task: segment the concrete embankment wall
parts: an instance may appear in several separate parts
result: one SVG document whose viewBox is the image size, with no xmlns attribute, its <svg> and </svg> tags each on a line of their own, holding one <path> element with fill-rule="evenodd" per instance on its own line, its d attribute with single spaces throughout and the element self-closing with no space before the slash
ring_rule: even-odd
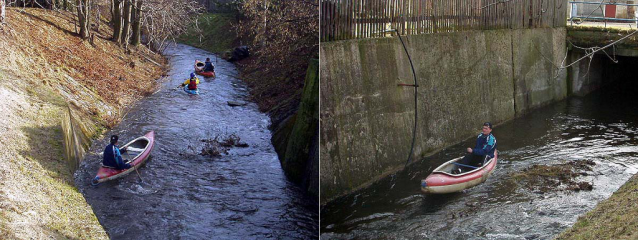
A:
<svg viewBox="0 0 638 240">
<path fill-rule="evenodd" d="M 418 126 L 413 157 L 420 158 L 477 134 L 483 122 L 488 121 L 497 124 L 514 118 L 540 106 L 565 98 L 568 93 L 565 71 L 556 72 L 554 66 L 562 61 L 566 55 L 565 38 L 565 28 L 534 29 L 473 31 L 439 34 L 416 35 L 404 37 L 414 65 L 418 80 Z M 396 86 L 400 83 L 413 83 L 410 64 L 398 38 L 388 38 L 353 40 L 322 43 L 320 47 L 321 95 L 320 121 L 321 125 L 320 164 L 321 204 L 365 186 L 403 167 L 410 151 L 415 112 L 413 87 Z"/>
<path fill-rule="evenodd" d="M 67 107 L 64 115 L 61 121 L 61 126 L 64 140 L 63 144 L 64 148 L 65 157 L 70 167 L 72 172 L 75 172 L 84 158 L 86 152 L 91 147 L 91 137 L 96 131 L 93 125 L 85 123 L 78 118 L 79 112 L 71 110 L 71 107 Z"/>
<path fill-rule="evenodd" d="M 318 59 L 311 59 L 307 71 L 298 111 L 286 119 L 274 129 L 273 133 L 272 142 L 277 152 L 282 167 L 289 178 L 295 182 L 301 183 L 302 187 L 310 194 L 311 198 L 318 199 L 319 193 L 319 161 L 318 140 L 319 136 L 318 132 L 319 124 L 319 63 Z"/>
</svg>

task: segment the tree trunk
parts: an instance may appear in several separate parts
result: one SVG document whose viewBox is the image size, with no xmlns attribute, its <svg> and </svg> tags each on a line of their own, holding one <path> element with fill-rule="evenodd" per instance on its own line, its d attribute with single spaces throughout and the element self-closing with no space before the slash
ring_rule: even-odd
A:
<svg viewBox="0 0 638 240">
<path fill-rule="evenodd" d="M 90 0 L 76 0 L 77 8 L 78 20 L 80 31 L 80 37 L 84 39 L 88 38 L 90 34 L 89 35 L 90 27 L 89 29 L 90 23 Z"/>
<path fill-rule="evenodd" d="M 3 24 L 5 21 L 5 11 L 6 11 L 5 9 L 6 1 L 4 0 L 0 0 L 0 24 Z"/>
<path fill-rule="evenodd" d="M 112 14 L 112 19 L 114 31 L 113 32 L 113 41 L 119 42 L 121 37 L 120 34 L 121 34 L 122 24 L 121 2 L 121 0 L 112 0 L 113 11 Z"/>
<path fill-rule="evenodd" d="M 136 46 L 140 44 L 141 31 L 142 11 L 141 12 L 143 0 L 134 0 L 136 1 L 134 13 L 133 24 L 133 28 L 132 26 L 133 32 L 132 41 L 131 45 Z"/>
<path fill-rule="evenodd" d="M 130 26 L 131 0 L 124 0 L 123 18 L 124 22 L 122 28 L 123 30 L 121 34 L 120 43 L 124 44 L 127 43 L 128 39 L 129 29 L 130 31 Z"/>
<path fill-rule="evenodd" d="M 68 0 L 63 0 L 63 8 L 66 12 L 68 9 Z"/>
</svg>

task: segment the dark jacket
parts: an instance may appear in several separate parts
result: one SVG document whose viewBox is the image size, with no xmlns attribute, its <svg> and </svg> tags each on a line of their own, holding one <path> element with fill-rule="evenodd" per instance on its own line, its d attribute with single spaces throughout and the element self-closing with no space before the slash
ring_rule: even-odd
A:
<svg viewBox="0 0 638 240">
<path fill-rule="evenodd" d="M 131 165 L 127 163 L 124 163 L 118 147 L 114 145 L 111 144 L 107 146 L 106 147 L 103 153 L 103 165 L 105 166 L 114 168 L 119 169 L 127 169 L 131 167 Z M 122 152 L 126 152 L 126 150 L 122 150 Z"/>
<path fill-rule="evenodd" d="M 476 145 L 472 152 L 472 154 L 477 155 L 482 155 L 480 156 L 489 155 L 491 159 L 492 158 L 494 157 L 494 151 L 496 148 L 496 139 L 491 133 L 487 136 L 480 133 L 476 141 Z"/>
<path fill-rule="evenodd" d="M 205 65 L 203 71 L 207 72 L 214 71 L 214 65 L 213 67 L 212 62 L 207 61 L 206 63 L 205 61 Z"/>
</svg>

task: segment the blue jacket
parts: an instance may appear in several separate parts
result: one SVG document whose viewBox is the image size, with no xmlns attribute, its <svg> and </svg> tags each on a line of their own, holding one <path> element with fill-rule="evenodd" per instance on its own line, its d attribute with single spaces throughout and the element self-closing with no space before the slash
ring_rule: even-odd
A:
<svg viewBox="0 0 638 240">
<path fill-rule="evenodd" d="M 107 145 L 103 153 L 103 165 L 108 167 L 112 167 L 118 169 L 127 169 L 131 167 L 131 165 L 127 163 L 124 163 L 121 156 L 119 148 L 114 145 L 110 144 L 108 145 Z M 126 153 L 126 150 L 121 151 Z"/>
<path fill-rule="evenodd" d="M 472 152 L 475 155 L 482 155 L 480 156 L 489 155 L 491 159 L 492 158 L 494 157 L 494 151 L 496 148 L 496 139 L 491 133 L 487 136 L 480 133 L 476 141 L 476 145 Z"/>
</svg>

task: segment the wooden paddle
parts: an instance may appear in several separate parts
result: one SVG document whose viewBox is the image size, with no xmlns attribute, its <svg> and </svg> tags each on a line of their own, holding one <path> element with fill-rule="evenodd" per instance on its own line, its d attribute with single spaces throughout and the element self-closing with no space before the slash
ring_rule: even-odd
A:
<svg viewBox="0 0 638 240">
<path fill-rule="evenodd" d="M 137 166 L 132 166 L 136 172 L 141 181 L 144 182 L 143 177 L 142 179 L 141 175 L 136 167 Z M 129 152 L 128 150 L 125 154 L 130 156 Z M 129 161 L 130 163 L 130 160 Z"/>
</svg>

